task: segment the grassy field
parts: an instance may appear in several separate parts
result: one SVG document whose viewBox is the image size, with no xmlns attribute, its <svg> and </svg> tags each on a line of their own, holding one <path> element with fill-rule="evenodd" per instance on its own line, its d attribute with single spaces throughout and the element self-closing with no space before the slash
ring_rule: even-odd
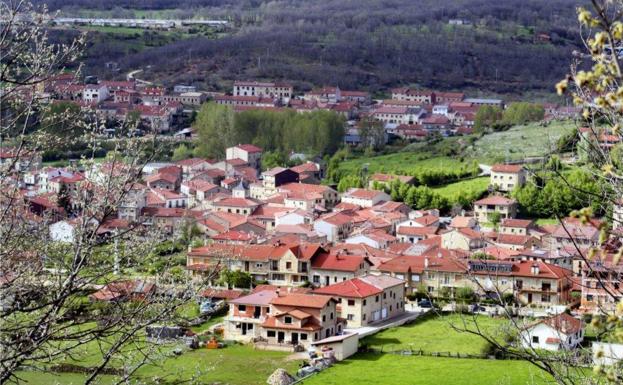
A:
<svg viewBox="0 0 623 385">
<path fill-rule="evenodd" d="M 456 201 L 456 197 L 466 193 L 470 196 L 475 196 L 484 194 L 487 190 L 490 179 L 489 177 L 481 177 L 462 181 L 439 187 L 434 187 L 433 190 L 451 201 Z"/>
<path fill-rule="evenodd" d="M 193 377 L 197 383 L 211 384 L 215 383 L 233 385 L 256 385 L 264 384 L 269 375 L 277 368 L 283 368 L 294 374 L 299 365 L 298 361 L 288 361 L 284 359 L 291 353 L 255 350 L 250 346 L 232 345 L 222 349 L 215 350 L 201 349 L 189 351 L 179 356 L 172 356 L 157 364 L 148 365 L 140 369 L 137 373 L 138 378 L 151 383 L 165 382 L 174 380 L 178 383 L 190 382 Z M 37 372 L 21 372 L 20 376 L 33 385 L 70 384 L 81 384 L 85 376 L 71 373 L 54 374 Z M 103 376 L 100 384 L 116 383 L 114 376 Z"/>
<path fill-rule="evenodd" d="M 559 224 L 559 220 L 555 218 L 540 218 L 536 220 L 536 224 L 539 225 L 557 225 Z"/>
<path fill-rule="evenodd" d="M 366 338 L 360 342 L 376 349 L 391 350 L 400 350 L 404 349 L 421 350 L 428 352 L 444 352 L 474 354 L 481 354 L 486 347 L 486 343 L 481 337 L 465 332 L 456 331 L 453 327 L 475 330 L 476 325 L 490 335 L 502 338 L 505 320 L 482 316 L 474 318 L 470 315 L 461 316 L 456 314 L 443 316 L 420 320 L 408 325 L 386 330 Z"/>
<path fill-rule="evenodd" d="M 538 123 L 533 123 L 521 126 L 516 126 L 506 131 L 488 134 L 477 140 L 471 147 L 467 149 L 465 155 L 476 159 L 487 160 L 522 159 L 526 157 L 542 156 L 555 149 L 559 138 L 574 129 L 575 123 L 571 121 L 557 121 L 544 126 Z"/>
<path fill-rule="evenodd" d="M 418 385 L 450 384 L 455 385 L 519 385 L 552 383 L 552 381 L 527 362 L 444 358 L 428 357 L 403 356 L 388 354 L 359 354 L 351 358 L 337 364 L 333 367 L 314 376 L 303 382 L 304 385 L 331 385 L 354 384 L 379 385 L 390 384 L 399 385 L 403 384 Z"/>
<path fill-rule="evenodd" d="M 427 158 L 421 154 L 413 152 L 400 152 L 391 154 L 372 157 L 361 157 L 343 161 L 340 165 L 340 169 L 350 175 L 358 175 L 361 170 L 363 165 L 367 164 L 370 175 L 376 172 L 400 175 L 412 175 L 427 171 L 457 171 L 461 169 L 467 169 L 476 165 L 472 162 L 462 161 L 458 159 L 445 157 L 439 157 Z"/>
</svg>

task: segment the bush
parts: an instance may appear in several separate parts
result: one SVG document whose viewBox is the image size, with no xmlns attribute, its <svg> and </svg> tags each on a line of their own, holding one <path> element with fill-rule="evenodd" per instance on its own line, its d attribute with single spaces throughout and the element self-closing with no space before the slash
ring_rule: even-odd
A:
<svg viewBox="0 0 623 385">
<path fill-rule="evenodd" d="M 475 299 L 475 295 L 474 290 L 469 287 L 459 287 L 461 288 L 457 288 L 455 295 L 457 302 L 464 303 L 469 303 L 474 301 Z"/>
</svg>

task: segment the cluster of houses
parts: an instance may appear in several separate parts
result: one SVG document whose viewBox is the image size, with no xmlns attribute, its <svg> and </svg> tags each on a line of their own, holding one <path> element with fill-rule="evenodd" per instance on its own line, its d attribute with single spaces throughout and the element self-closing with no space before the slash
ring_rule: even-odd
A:
<svg viewBox="0 0 623 385">
<path fill-rule="evenodd" d="M 295 95 L 293 86 L 287 83 L 248 81 L 235 81 L 231 94 L 221 94 L 214 97 L 215 103 L 232 106 L 235 111 L 243 111 L 253 109 L 276 110 L 290 109 L 300 112 L 319 110 L 333 111 L 342 115 L 348 120 L 347 132 L 344 140 L 346 144 L 355 145 L 363 144 L 359 126 L 362 119 L 370 118 L 381 123 L 385 130 L 385 141 L 389 140 L 392 135 L 409 141 L 422 140 L 433 134 L 448 135 L 462 135 L 472 133 L 476 114 L 479 108 L 486 105 L 504 108 L 504 101 L 500 99 L 470 98 L 461 92 L 445 92 L 404 87 L 391 89 L 391 99 L 374 100 L 368 92 L 353 90 L 343 90 L 338 87 L 323 87 L 306 92 L 301 95 Z M 564 108 L 551 104 L 545 104 L 546 119 L 564 119 L 577 115 L 577 109 Z"/>
<path fill-rule="evenodd" d="M 142 170 L 142 180 L 130 186 L 114 216 L 101 225 L 103 233 L 138 225 L 176 236 L 191 223 L 201 232 L 204 245 L 188 249 L 186 267 L 191 277 L 213 279 L 213 271 L 224 269 L 249 273 L 255 287 L 243 288 L 215 287 L 209 297 L 217 297 L 223 293 L 230 306 L 224 327 L 226 338 L 247 341 L 279 349 L 349 341 L 349 330 L 385 322 L 405 313 L 407 300 L 418 293 L 450 301 L 461 288 L 470 288 L 481 300 L 492 299 L 544 309 L 560 306 L 575 306 L 581 314 L 615 309 L 617 301 L 610 293 L 619 293 L 620 260 L 614 255 L 620 244 L 619 237 L 613 237 L 603 259 L 586 260 L 581 254 L 600 243 L 601 220 L 586 222 L 567 217 L 559 225 L 537 225 L 533 220 L 517 218 L 521 209 L 509 193 L 528 179 L 523 165 L 498 164 L 491 167 L 490 183 L 494 193 L 473 202 L 473 210 L 449 218 L 436 210 L 414 210 L 401 202 L 394 202 L 386 192 L 369 188 L 353 188 L 343 193 L 320 183 L 325 171 L 323 163 L 310 161 L 289 168 L 277 167 L 260 173 L 262 149 L 249 143 L 228 147 L 224 161 L 194 158 L 173 162 L 148 163 Z M 37 154 L 22 154 L 18 163 L 15 149 L 2 149 L 2 167 L 12 167 L 16 185 L 33 215 L 51 215 L 50 239 L 60 242 L 73 242 L 77 224 L 71 215 L 72 200 L 63 207 L 58 196 L 63 193 L 71 197 L 86 183 L 93 183 L 109 166 L 104 162 L 92 170 L 79 170 L 75 165 L 63 168 L 43 167 Z M 525 340 L 534 345 L 558 348 L 575 344 L 582 334 L 574 317 L 558 315 L 566 319 L 541 321 Z M 408 176 L 373 174 L 369 186 L 386 184 L 396 179 L 407 184 L 415 182 Z M 571 339 L 543 338 L 544 330 L 561 327 Z M 623 216 L 623 207 L 616 206 L 613 213 Z M 494 212 L 500 224 L 490 224 Z"/>
<path fill-rule="evenodd" d="M 155 132 L 161 133 L 170 131 L 179 125 L 178 122 L 182 121 L 184 108 L 196 107 L 205 102 L 207 97 L 205 93 L 197 91 L 195 87 L 191 86 L 178 85 L 169 91 L 164 88 L 139 83 L 134 80 L 116 81 L 91 79 L 87 82 L 78 81 L 75 74 L 69 73 L 60 75 L 40 84 L 38 91 L 42 99 L 47 100 L 52 103 L 67 102 L 75 103 L 84 109 L 95 112 L 99 117 L 109 120 L 124 121 L 132 114 L 137 114 L 146 127 Z"/>
<path fill-rule="evenodd" d="M 256 109 L 271 110 L 292 110 L 301 113 L 319 110 L 329 110 L 344 116 L 347 121 L 345 143 L 350 145 L 373 144 L 361 141 L 388 141 L 393 137 L 411 141 L 423 140 L 434 134 L 446 136 L 472 134 L 476 114 L 479 108 L 486 105 L 504 108 L 504 100 L 498 99 L 468 98 L 463 92 L 445 92 L 404 87 L 391 89 L 391 99 L 373 100 L 369 92 L 354 90 L 343 90 L 338 87 L 324 87 L 296 95 L 293 85 L 284 82 L 234 81 L 231 93 L 200 92 L 193 86 L 177 85 L 171 90 L 130 80 L 124 81 L 113 81 L 90 79 L 86 82 L 78 81 L 74 74 L 67 73 L 54 78 L 42 84 L 38 91 L 42 97 L 52 102 L 69 101 L 94 110 L 100 117 L 117 121 L 124 121 L 130 113 L 137 114 L 148 129 L 158 133 L 163 133 L 175 130 L 179 135 L 192 136 L 192 129 L 183 129 L 185 109 L 196 108 L 209 99 L 218 104 L 231 106 L 237 112 Z M 546 120 L 568 118 L 577 114 L 577 110 L 546 103 Z M 360 125 L 363 119 L 377 121 L 383 126 L 385 135 L 366 138 L 361 135 Z"/>
</svg>

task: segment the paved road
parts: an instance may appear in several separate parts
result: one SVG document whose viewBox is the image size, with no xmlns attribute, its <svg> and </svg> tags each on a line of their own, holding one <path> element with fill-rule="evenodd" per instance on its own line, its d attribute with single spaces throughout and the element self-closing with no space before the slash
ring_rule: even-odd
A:
<svg viewBox="0 0 623 385">
<path fill-rule="evenodd" d="M 489 165 L 483 164 L 479 164 L 479 166 L 481 170 L 480 176 L 487 176 L 491 174 L 491 166 Z"/>
<path fill-rule="evenodd" d="M 149 85 L 153 85 L 153 83 L 140 79 L 136 78 L 135 75 L 143 71 L 142 69 L 138 69 L 130 72 L 127 75 L 127 80 L 129 81 L 134 79 L 136 82 L 145 84 Z"/>
</svg>

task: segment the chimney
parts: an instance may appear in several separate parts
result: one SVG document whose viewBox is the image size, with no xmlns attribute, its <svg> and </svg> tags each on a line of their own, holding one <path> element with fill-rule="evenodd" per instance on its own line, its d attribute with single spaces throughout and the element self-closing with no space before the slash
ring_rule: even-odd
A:
<svg viewBox="0 0 623 385">
<path fill-rule="evenodd" d="M 442 258 L 442 254 L 441 251 L 438 251 L 437 256 L 437 258 Z"/>
<path fill-rule="evenodd" d="M 424 267 L 427 268 L 428 268 L 429 264 L 429 260 L 428 257 L 425 257 L 424 262 Z"/>
<path fill-rule="evenodd" d="M 537 263 L 533 263 L 531 267 L 531 273 L 534 275 L 538 275 L 540 272 L 539 265 Z"/>
<path fill-rule="evenodd" d="M 535 244 L 532 244 L 531 249 L 532 251 L 533 249 L 533 251 L 537 249 Z"/>
<path fill-rule="evenodd" d="M 280 297 L 280 290 L 279 286 L 276 290 L 276 293 L 277 297 Z"/>
</svg>

